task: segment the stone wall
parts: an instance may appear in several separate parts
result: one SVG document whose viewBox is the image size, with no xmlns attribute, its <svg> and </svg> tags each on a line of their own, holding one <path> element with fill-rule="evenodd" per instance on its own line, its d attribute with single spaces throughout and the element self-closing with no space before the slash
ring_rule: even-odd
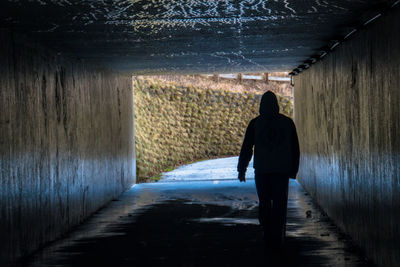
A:
<svg viewBox="0 0 400 267">
<path fill-rule="evenodd" d="M 397 9 L 370 26 L 357 33 L 353 38 L 339 47 L 320 62 L 295 77 L 295 119 L 300 140 L 302 153 L 299 180 L 340 227 L 352 236 L 357 243 L 366 250 L 368 256 L 381 266 L 398 266 L 400 259 L 400 88 L 400 11 Z"/>
<path fill-rule="evenodd" d="M 54 240 L 131 186 L 135 181 L 135 166 L 131 77 L 122 76 L 105 69 L 93 68 L 79 62 L 62 58 L 3 29 L 0 33 L 0 204 L 0 265 L 6 265 L 17 258 L 28 254 L 50 240 Z"/>
<path fill-rule="evenodd" d="M 225 90 L 216 90 L 195 86 L 183 86 L 179 83 L 169 82 L 155 78 L 137 78 L 134 83 L 136 147 L 137 155 L 137 172 L 139 180 L 156 174 L 167 168 L 193 161 L 221 156 L 230 156 L 239 154 L 245 131 L 250 120 L 258 115 L 259 102 L 262 95 L 258 94 L 232 92 Z M 292 103 L 289 97 L 278 97 L 282 112 L 291 115 L 292 111 Z"/>
</svg>

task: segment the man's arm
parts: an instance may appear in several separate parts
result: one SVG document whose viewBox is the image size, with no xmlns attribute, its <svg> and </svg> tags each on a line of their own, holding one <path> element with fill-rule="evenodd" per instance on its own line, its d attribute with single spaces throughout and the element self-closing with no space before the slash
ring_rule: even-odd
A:
<svg viewBox="0 0 400 267">
<path fill-rule="evenodd" d="M 300 152 L 298 137 L 295 125 L 293 121 L 292 122 L 292 163 L 292 167 L 291 178 L 295 179 L 299 168 Z"/>
<path fill-rule="evenodd" d="M 239 173 L 239 177 L 238 177 L 240 181 L 245 181 L 245 174 L 249 163 L 253 154 L 253 148 L 255 141 L 255 119 L 253 119 L 249 124 L 246 130 L 245 137 L 242 145 L 238 164 L 237 169 Z"/>
</svg>

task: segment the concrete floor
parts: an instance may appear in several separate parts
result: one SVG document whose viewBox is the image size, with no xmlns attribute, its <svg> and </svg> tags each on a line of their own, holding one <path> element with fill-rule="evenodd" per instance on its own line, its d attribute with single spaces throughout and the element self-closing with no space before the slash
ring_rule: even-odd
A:
<svg viewBox="0 0 400 267">
<path fill-rule="evenodd" d="M 164 175 L 164 179 L 158 183 L 140 184 L 134 186 L 120 197 L 99 211 L 86 222 L 64 238 L 39 251 L 24 263 L 29 266 L 217 266 L 371 266 L 364 257 L 324 214 L 319 211 L 308 195 L 296 181 L 291 181 L 288 205 L 287 241 L 285 248 L 279 253 L 272 254 L 264 248 L 261 229 L 257 220 L 257 199 L 254 182 L 250 169 L 247 183 L 239 183 L 236 179 L 236 168 L 237 157 L 199 162 L 185 166 Z"/>
</svg>

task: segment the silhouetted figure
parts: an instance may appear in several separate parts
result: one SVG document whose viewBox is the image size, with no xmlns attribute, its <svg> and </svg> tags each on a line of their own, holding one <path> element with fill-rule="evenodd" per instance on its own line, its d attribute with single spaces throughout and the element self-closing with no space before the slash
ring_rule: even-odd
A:
<svg viewBox="0 0 400 267">
<path fill-rule="evenodd" d="M 254 157 L 255 179 L 258 197 L 259 197 L 259 220 L 264 230 L 264 237 L 267 245 L 276 248 L 281 247 L 284 243 L 286 224 L 286 216 L 288 192 L 288 184 L 289 178 L 295 178 L 298 170 L 300 153 L 299 148 L 298 139 L 295 126 L 291 118 L 279 113 L 279 107 L 277 99 L 274 93 L 268 91 L 262 97 L 259 110 L 260 115 L 251 121 L 248 125 L 239 158 L 238 169 L 238 180 L 245 182 L 245 173 L 252 156 L 254 146 Z"/>
</svg>

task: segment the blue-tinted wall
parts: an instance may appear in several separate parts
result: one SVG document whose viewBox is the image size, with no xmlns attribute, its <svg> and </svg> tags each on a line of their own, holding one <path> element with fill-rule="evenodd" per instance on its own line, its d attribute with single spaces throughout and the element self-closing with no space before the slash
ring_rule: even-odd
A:
<svg viewBox="0 0 400 267">
<path fill-rule="evenodd" d="M 135 182 L 135 171 L 132 93 L 131 77 L 118 74 L 108 70 L 89 66 L 75 60 L 64 58 L 14 35 L 7 31 L 0 31 L 0 217 L 0 265 L 26 255 L 46 242 L 56 239 L 109 201 L 116 197 Z"/>
<path fill-rule="evenodd" d="M 320 62 L 295 77 L 295 119 L 300 140 L 302 153 L 299 180 L 341 228 L 351 235 L 358 244 L 366 250 L 368 256 L 381 266 L 398 266 L 400 259 L 400 76 L 400 10 L 398 8 L 354 35 L 352 39 L 337 48 Z"/>
</svg>

